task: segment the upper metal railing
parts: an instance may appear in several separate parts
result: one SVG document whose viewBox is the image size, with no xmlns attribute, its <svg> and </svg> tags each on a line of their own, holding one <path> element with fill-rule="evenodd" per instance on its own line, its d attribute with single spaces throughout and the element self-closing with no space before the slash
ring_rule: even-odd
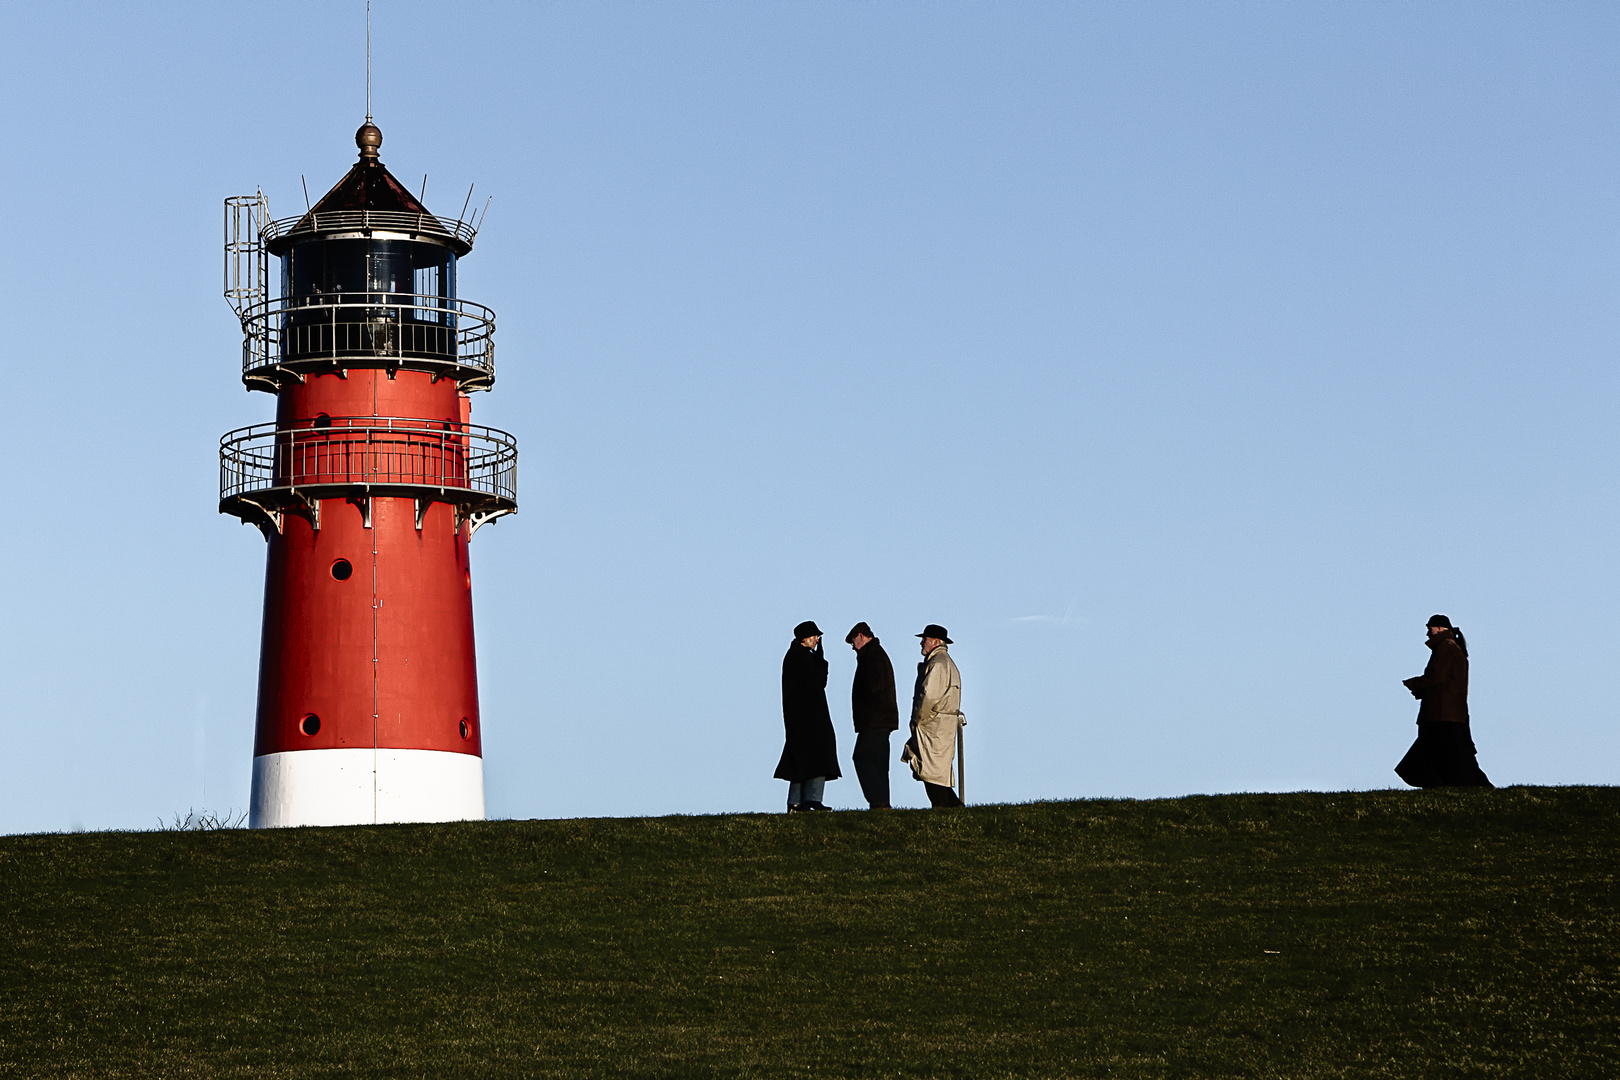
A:
<svg viewBox="0 0 1620 1080">
<path fill-rule="evenodd" d="M 482 305 L 459 299 L 399 293 L 334 293 L 329 295 L 265 300 L 243 309 L 240 316 L 244 332 L 243 375 L 250 386 L 259 381 L 277 387 L 281 370 L 297 373 L 312 370 L 380 365 L 428 370 L 455 377 L 465 390 L 486 389 L 494 382 L 494 312 Z"/>
<path fill-rule="evenodd" d="M 262 507 L 277 496 L 319 498 L 358 492 L 389 493 L 509 512 L 516 507 L 517 443 L 513 436 L 497 429 L 444 420 L 374 417 L 323 417 L 289 426 L 261 424 L 232 431 L 221 437 L 220 509 L 237 513 L 236 500 Z"/>
<path fill-rule="evenodd" d="M 311 211 L 299 216 L 267 221 L 260 234 L 261 242 L 268 243 L 298 235 L 337 231 L 365 231 L 376 230 L 447 239 L 460 248 L 458 255 L 470 250 L 479 229 L 472 223 L 465 221 L 446 221 L 429 213 L 411 213 L 396 211 L 352 210 L 336 210 L 318 213 Z"/>
</svg>

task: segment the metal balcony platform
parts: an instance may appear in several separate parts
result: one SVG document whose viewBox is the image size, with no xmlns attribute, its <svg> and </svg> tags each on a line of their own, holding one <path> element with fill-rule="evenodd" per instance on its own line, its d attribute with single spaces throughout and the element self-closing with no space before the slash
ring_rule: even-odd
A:
<svg viewBox="0 0 1620 1080">
<path fill-rule="evenodd" d="M 370 500 L 379 496 L 415 499 L 418 530 L 427 507 L 436 501 L 453 505 L 457 524 L 471 522 L 471 531 L 517 509 L 517 443 L 509 433 L 488 427 L 427 419 L 369 417 L 327 417 L 289 427 L 265 423 L 231 431 L 221 438 L 220 510 L 270 532 L 281 532 L 287 512 L 305 517 L 319 530 L 321 501 L 339 499 L 356 503 L 369 527 Z"/>
<path fill-rule="evenodd" d="M 425 371 L 438 377 L 455 379 L 463 391 L 488 390 L 494 383 L 494 312 L 482 305 L 458 299 L 397 293 L 337 294 L 323 297 L 281 298 L 254 303 L 239 312 L 243 329 L 243 382 L 250 388 L 277 392 L 288 381 L 351 368 L 379 368 Z"/>
</svg>

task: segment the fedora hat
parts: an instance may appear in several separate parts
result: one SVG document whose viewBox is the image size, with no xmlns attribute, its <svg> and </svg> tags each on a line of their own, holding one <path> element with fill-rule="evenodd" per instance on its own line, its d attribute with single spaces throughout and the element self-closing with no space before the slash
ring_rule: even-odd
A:
<svg viewBox="0 0 1620 1080">
<path fill-rule="evenodd" d="M 934 638 L 948 644 L 954 643 L 949 637 L 945 628 L 937 624 L 928 624 L 922 633 L 915 635 L 920 638 Z"/>
</svg>

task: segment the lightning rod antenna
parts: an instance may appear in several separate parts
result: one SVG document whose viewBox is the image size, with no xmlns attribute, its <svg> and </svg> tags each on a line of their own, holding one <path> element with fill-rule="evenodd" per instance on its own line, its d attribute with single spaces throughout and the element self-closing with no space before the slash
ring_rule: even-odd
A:
<svg viewBox="0 0 1620 1080">
<path fill-rule="evenodd" d="M 301 174 L 301 183 L 306 201 L 306 211 L 308 212 L 311 208 L 311 206 L 307 189 L 307 182 L 303 174 Z"/>
<path fill-rule="evenodd" d="M 469 206 L 475 183 L 470 185 L 468 194 L 464 204 L 463 210 L 457 220 L 466 220 L 466 216 L 467 206 Z"/>
<path fill-rule="evenodd" d="M 371 101 L 371 30 L 370 21 L 371 7 L 370 0 L 367 0 L 366 9 L 366 120 L 368 124 L 372 122 Z"/>
</svg>

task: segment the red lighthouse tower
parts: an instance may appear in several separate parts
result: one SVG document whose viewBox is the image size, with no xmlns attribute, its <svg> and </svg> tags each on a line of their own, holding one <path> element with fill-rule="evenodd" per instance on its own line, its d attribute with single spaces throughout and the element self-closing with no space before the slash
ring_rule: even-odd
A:
<svg viewBox="0 0 1620 1080">
<path fill-rule="evenodd" d="M 477 235 L 473 222 L 438 218 L 393 177 L 378 157 L 383 135 L 368 119 L 355 135 L 360 159 L 344 178 L 303 216 L 272 221 L 262 194 L 226 200 L 226 289 L 245 330 L 243 383 L 277 396 L 276 421 L 231 431 L 222 437 L 220 510 L 260 526 L 268 545 L 250 816 L 251 827 L 477 819 L 485 814 L 468 543 L 479 526 L 516 510 L 516 442 L 505 432 L 470 424 L 470 393 L 493 385 L 493 312 L 457 296 L 457 267 Z M 269 257 L 280 259 L 279 295 L 270 296 Z"/>
</svg>

